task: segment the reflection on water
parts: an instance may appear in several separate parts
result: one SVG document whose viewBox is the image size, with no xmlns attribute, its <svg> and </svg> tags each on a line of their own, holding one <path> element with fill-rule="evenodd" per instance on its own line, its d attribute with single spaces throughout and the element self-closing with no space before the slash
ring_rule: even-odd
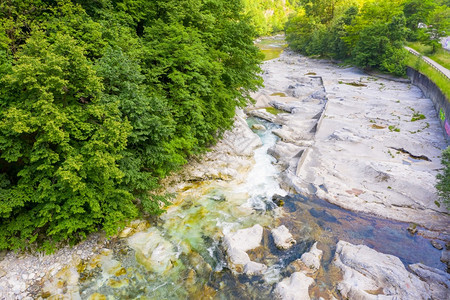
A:
<svg viewBox="0 0 450 300">
<path fill-rule="evenodd" d="M 256 130 L 264 145 L 255 151 L 255 165 L 249 173 L 245 182 L 237 185 L 231 182 L 211 181 L 194 184 L 178 195 L 178 204 L 173 206 L 147 231 L 140 234 L 146 241 L 142 251 L 150 249 L 162 249 L 161 255 L 150 254 L 146 257 L 132 249 L 126 239 L 119 240 L 111 252 L 83 267 L 80 278 L 82 296 L 83 300 L 96 292 L 112 299 L 273 299 L 272 291 L 276 283 L 291 273 L 286 267 L 310 248 L 314 242 L 318 240 L 318 248 L 324 251 L 321 267 L 316 278 L 316 285 L 311 289 L 312 297 L 328 299 L 331 293 L 339 298 L 334 285 L 340 278 L 340 273 L 331 263 L 338 240 L 344 240 L 354 244 L 364 244 L 381 252 L 397 256 L 406 264 L 421 262 L 432 267 L 444 269 L 444 265 L 439 260 L 440 252 L 431 246 L 430 241 L 420 236 L 411 236 L 406 229 L 408 224 L 384 220 L 358 213 L 349 212 L 322 200 L 298 195 L 286 195 L 277 182 L 279 171 L 274 163 L 274 158 L 267 154 L 267 150 L 278 140 L 271 132 L 275 125 L 253 118 L 248 118 L 249 127 L 256 123 L 264 125 L 267 130 Z M 258 223 L 265 227 L 262 246 L 248 252 L 251 260 L 268 265 L 268 270 L 264 275 L 251 277 L 233 274 L 228 268 L 220 242 L 223 235 L 231 231 L 252 226 Z M 289 228 L 298 243 L 289 250 L 277 250 L 269 230 L 282 224 Z M 271 200 L 274 194 L 284 195 L 284 207 L 278 208 Z"/>
<path fill-rule="evenodd" d="M 274 59 L 279 57 L 283 51 L 287 46 L 287 45 L 284 39 L 284 36 L 274 36 L 276 37 L 272 37 L 262 38 L 255 43 L 255 44 L 261 51 L 264 55 L 264 60 L 269 60 Z"/>
</svg>

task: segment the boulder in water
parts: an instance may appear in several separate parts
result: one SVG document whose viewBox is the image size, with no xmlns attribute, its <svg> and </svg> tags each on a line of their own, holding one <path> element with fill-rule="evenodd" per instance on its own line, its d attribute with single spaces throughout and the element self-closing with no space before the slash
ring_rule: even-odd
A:
<svg viewBox="0 0 450 300">
<path fill-rule="evenodd" d="M 309 287 L 314 283 L 314 279 L 308 277 L 302 272 L 295 272 L 288 278 L 283 279 L 280 283 L 278 283 L 274 291 L 275 295 L 283 300 L 310 300 L 309 293 Z"/>
<path fill-rule="evenodd" d="M 304 253 L 301 257 L 301 261 L 308 267 L 313 271 L 317 271 L 320 267 L 323 251 L 317 248 L 317 243 L 318 242 L 314 243 L 309 252 Z"/>
<path fill-rule="evenodd" d="M 262 241 L 263 233 L 263 226 L 257 224 L 252 227 L 244 229 L 239 230 L 234 233 L 232 233 L 225 235 L 223 240 L 223 244 L 228 256 L 228 258 L 232 265 L 236 270 L 242 271 L 242 268 L 250 262 L 250 258 L 246 252 L 247 251 L 254 249 L 260 246 Z M 252 268 L 252 265 L 248 266 Z"/>
<path fill-rule="evenodd" d="M 244 272 L 245 274 L 250 276 L 261 275 L 267 270 L 267 266 L 264 264 L 259 263 L 251 261 L 244 266 Z"/>
<path fill-rule="evenodd" d="M 343 274 L 343 279 L 338 285 L 338 289 L 344 298 L 353 299 L 378 299 L 383 296 L 390 299 L 429 299 L 431 294 L 428 284 L 427 284 L 418 277 L 407 271 L 403 264 L 398 257 L 391 255 L 380 253 L 364 245 L 353 245 L 343 240 L 338 242 L 334 260 L 334 264 L 342 270 Z"/>
<path fill-rule="evenodd" d="M 231 263 L 235 265 L 239 265 L 243 266 L 250 262 L 250 259 L 247 253 L 246 252 L 236 248 L 227 248 L 227 254 L 229 259 Z"/>
<path fill-rule="evenodd" d="M 242 229 L 224 236 L 224 244 L 227 249 L 231 249 L 234 248 L 245 252 L 252 249 L 259 247 L 261 243 L 263 235 L 263 226 L 257 224 L 252 227 L 244 229 Z"/>
<path fill-rule="evenodd" d="M 263 131 L 267 129 L 266 128 L 264 125 L 260 124 L 253 124 L 252 127 L 253 130 L 259 130 Z"/>
<path fill-rule="evenodd" d="M 277 248 L 286 250 L 293 246 L 296 242 L 292 235 L 286 227 L 286 226 L 282 225 L 277 228 L 271 230 L 272 235 Z"/>
<path fill-rule="evenodd" d="M 272 202 L 274 202 L 278 207 L 282 207 L 284 204 L 284 197 L 280 195 L 276 194 L 275 193 L 272 197 Z"/>
<path fill-rule="evenodd" d="M 442 250 L 443 248 L 443 246 L 438 242 L 434 240 L 431 240 L 431 243 L 433 247 L 439 250 Z"/>
</svg>

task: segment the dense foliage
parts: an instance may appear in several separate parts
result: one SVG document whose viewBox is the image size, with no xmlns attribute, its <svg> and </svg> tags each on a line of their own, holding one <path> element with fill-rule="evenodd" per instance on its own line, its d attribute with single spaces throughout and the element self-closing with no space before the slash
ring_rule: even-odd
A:
<svg viewBox="0 0 450 300">
<path fill-rule="evenodd" d="M 74 242 L 95 230 L 104 229 L 112 235 L 123 222 L 144 212 L 158 214 L 166 199 L 148 192 L 157 188 L 158 180 L 184 163 L 190 155 L 201 153 L 219 137 L 223 131 L 231 126 L 236 106 L 244 106 L 249 99 L 249 92 L 260 86 L 258 49 L 253 46 L 255 32 L 248 19 L 242 15 L 243 8 L 238 0 L 11 0 L 0 3 L 0 249 L 25 248 L 32 244 L 48 245 L 67 240 Z"/>
<path fill-rule="evenodd" d="M 423 44 L 432 46 L 432 52 L 434 52 L 441 47 L 440 39 L 450 34 L 450 1 L 446 0 L 437 1 L 435 0 L 407 0 L 404 6 L 404 13 L 407 20 L 408 34 L 408 39 L 412 41 L 420 40 Z"/>
<path fill-rule="evenodd" d="M 293 7 L 289 1 L 283 0 L 242 0 L 244 5 L 245 12 L 251 17 L 251 23 L 255 28 L 259 36 L 272 34 L 280 32 L 284 30 L 284 27 L 289 15 L 291 12 Z"/>
<path fill-rule="evenodd" d="M 437 187 L 440 198 L 445 205 L 446 205 L 447 209 L 450 209 L 450 147 L 447 148 L 447 149 L 442 152 L 442 165 L 444 166 L 443 171 L 439 174 L 437 176 L 438 182 L 436 186 Z"/>
<path fill-rule="evenodd" d="M 405 64 L 406 53 L 403 48 L 405 39 L 421 38 L 425 42 L 439 47 L 438 39 L 449 32 L 450 12 L 447 1 L 419 0 L 331 0 L 299 0 L 296 12 L 290 19 L 286 28 L 287 40 L 292 48 L 307 55 L 318 55 L 343 60 L 349 60 L 360 67 L 368 69 L 377 69 L 398 75 L 405 75 Z M 425 25 L 418 26 L 420 22 Z"/>
</svg>

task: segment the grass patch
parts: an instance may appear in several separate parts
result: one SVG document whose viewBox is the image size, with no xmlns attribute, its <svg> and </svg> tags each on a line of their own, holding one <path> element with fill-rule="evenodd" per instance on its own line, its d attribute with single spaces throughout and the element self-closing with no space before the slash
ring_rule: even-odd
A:
<svg viewBox="0 0 450 300">
<path fill-rule="evenodd" d="M 388 127 L 391 132 L 400 132 L 400 129 L 393 125 L 391 125 Z"/>
<path fill-rule="evenodd" d="M 422 114 L 418 113 L 414 113 L 411 119 L 411 123 L 412 122 L 425 119 L 427 118 Z"/>
<path fill-rule="evenodd" d="M 283 51 L 283 49 L 262 49 L 261 51 L 264 55 L 264 61 L 271 60 L 279 57 Z"/>
<path fill-rule="evenodd" d="M 449 101 L 450 97 L 450 80 L 448 79 L 436 70 L 426 63 L 419 57 L 417 57 L 412 54 L 408 52 L 407 55 L 407 65 L 412 68 L 420 72 L 425 75 L 439 87 L 439 88 L 447 98 Z"/>
<path fill-rule="evenodd" d="M 269 113 L 274 114 L 272 115 L 277 115 L 281 113 L 285 113 L 285 111 L 277 109 L 273 107 L 266 107 L 265 110 Z"/>
<path fill-rule="evenodd" d="M 448 69 L 450 69 L 450 52 L 447 51 L 443 49 L 442 48 L 437 50 L 436 53 L 431 53 L 432 48 L 433 47 L 422 44 L 419 42 L 412 42 L 406 44 L 423 55 L 427 56 L 435 61 L 444 67 Z"/>
</svg>

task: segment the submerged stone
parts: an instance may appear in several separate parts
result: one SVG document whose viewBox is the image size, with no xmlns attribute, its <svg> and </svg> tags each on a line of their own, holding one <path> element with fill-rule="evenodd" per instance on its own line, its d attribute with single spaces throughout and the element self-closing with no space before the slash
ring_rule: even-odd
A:
<svg viewBox="0 0 450 300">
<path fill-rule="evenodd" d="M 173 245 L 168 241 L 163 238 L 157 229 L 153 228 L 145 232 L 137 233 L 128 240 L 129 246 L 136 251 L 136 260 L 150 271 L 162 273 L 172 268 L 172 262 L 176 260 L 176 254 L 173 249 Z"/>
<path fill-rule="evenodd" d="M 221 202 L 226 201 L 226 199 L 225 195 L 221 194 L 217 195 L 213 195 L 209 197 L 209 199 L 217 202 Z"/>
<path fill-rule="evenodd" d="M 272 200 L 278 207 L 282 207 L 284 204 L 284 197 L 280 195 L 276 194 L 272 196 Z"/>
<path fill-rule="evenodd" d="M 105 300 L 108 298 L 104 295 L 99 293 L 95 293 L 93 294 L 90 296 L 89 296 L 88 300 Z"/>
<path fill-rule="evenodd" d="M 442 250 L 443 248 L 443 246 L 438 242 L 434 240 L 432 240 L 431 243 L 433 247 L 439 250 Z"/>
<path fill-rule="evenodd" d="M 264 264 L 259 263 L 251 261 L 244 266 L 244 272 L 245 274 L 250 276 L 261 275 L 267 270 L 267 266 Z"/>
<path fill-rule="evenodd" d="M 264 125 L 260 124 L 253 124 L 252 127 L 253 130 L 266 130 L 266 127 Z"/>
</svg>

